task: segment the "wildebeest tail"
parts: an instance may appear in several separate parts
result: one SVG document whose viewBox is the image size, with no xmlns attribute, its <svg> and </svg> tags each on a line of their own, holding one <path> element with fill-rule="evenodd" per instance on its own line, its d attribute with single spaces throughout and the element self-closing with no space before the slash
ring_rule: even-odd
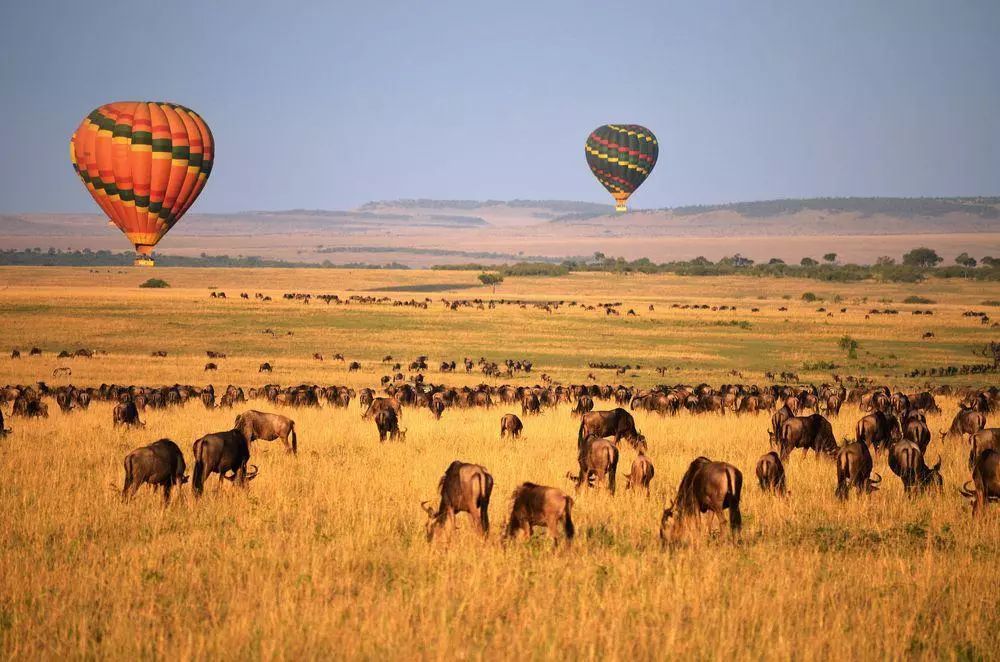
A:
<svg viewBox="0 0 1000 662">
<path fill-rule="evenodd" d="M 292 422 L 290 432 L 290 438 L 292 450 L 293 454 L 297 454 L 297 435 L 294 422 Z"/>
<path fill-rule="evenodd" d="M 125 500 L 127 495 L 128 490 L 131 485 L 134 478 L 133 457 L 130 455 L 125 458 L 124 465 L 125 474 L 122 492 L 122 499 Z"/>
<path fill-rule="evenodd" d="M 730 519 L 730 527 L 733 532 L 740 531 L 742 526 L 742 518 L 740 508 L 740 500 L 742 489 L 742 475 L 733 467 L 726 467 L 727 485 L 727 496 Z"/>
<path fill-rule="evenodd" d="M 585 438 L 585 427 L 586 425 L 584 420 L 581 420 L 581 422 L 578 433 L 578 449 L 582 449 L 584 444 Z"/>
<path fill-rule="evenodd" d="M 199 439 L 194 442 L 193 449 L 195 461 L 192 477 L 192 490 L 194 494 L 198 495 L 202 493 L 204 484 L 205 463 L 202 456 L 203 440 Z"/>
<path fill-rule="evenodd" d="M 477 498 L 477 507 L 480 509 L 481 523 L 484 535 L 489 532 L 489 517 L 488 513 L 489 503 L 493 487 L 493 479 L 491 475 L 487 473 L 479 474 L 481 482 L 479 495 Z"/>
<path fill-rule="evenodd" d="M 567 540 L 572 540 L 575 535 L 575 527 L 572 518 L 572 507 L 574 502 L 572 498 L 567 496 L 566 499 L 564 517 L 564 527 Z"/>
<path fill-rule="evenodd" d="M 836 496 L 843 501 L 847 499 L 849 490 L 850 464 L 849 457 L 845 452 L 837 456 L 837 472 L 838 482 L 836 490 Z"/>
</svg>

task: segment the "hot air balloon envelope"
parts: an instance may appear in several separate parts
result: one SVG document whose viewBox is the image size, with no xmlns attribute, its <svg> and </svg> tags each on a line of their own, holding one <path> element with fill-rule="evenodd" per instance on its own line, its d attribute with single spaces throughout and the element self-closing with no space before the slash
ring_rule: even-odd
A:
<svg viewBox="0 0 1000 662">
<path fill-rule="evenodd" d="M 601 125 L 589 135 L 585 146 L 587 163 L 596 178 L 612 195 L 616 201 L 616 210 L 620 212 L 627 211 L 626 203 L 629 197 L 647 178 L 655 165 L 658 155 L 658 145 L 655 135 L 648 129 L 639 125 L 629 124 Z"/>
<path fill-rule="evenodd" d="M 152 265 L 151 253 L 155 245 L 186 212 L 201 192 L 211 172 L 214 156 L 214 142 L 207 124 L 193 111 L 177 104 L 157 102 L 114 102 L 102 106 L 89 114 L 73 134 L 70 144 L 70 156 L 74 168 L 97 203 L 108 217 L 133 243 L 138 254 L 136 265 Z"/>
</svg>

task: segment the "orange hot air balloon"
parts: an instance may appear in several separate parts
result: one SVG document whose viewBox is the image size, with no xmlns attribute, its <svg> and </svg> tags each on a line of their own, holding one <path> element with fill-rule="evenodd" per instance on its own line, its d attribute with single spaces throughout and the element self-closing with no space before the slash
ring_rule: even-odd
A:
<svg viewBox="0 0 1000 662">
<path fill-rule="evenodd" d="M 201 192 L 211 172 L 214 158 L 214 142 L 208 125 L 193 111 L 177 104 L 157 102 L 116 102 L 104 105 L 90 113 L 75 131 L 70 142 L 70 156 L 74 169 L 109 220 L 121 230 L 136 247 L 136 266 L 153 266 L 151 253 L 157 243 L 187 211 Z"/>
</svg>

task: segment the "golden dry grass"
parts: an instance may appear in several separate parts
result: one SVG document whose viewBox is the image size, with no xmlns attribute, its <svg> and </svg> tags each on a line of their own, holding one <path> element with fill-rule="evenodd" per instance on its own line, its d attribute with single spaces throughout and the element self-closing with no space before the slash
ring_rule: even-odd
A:
<svg viewBox="0 0 1000 662">
<path fill-rule="evenodd" d="M 579 534 L 572 548 L 555 552 L 541 530 L 528 543 L 505 545 L 500 540 L 513 487 L 526 480 L 572 489 L 564 474 L 575 467 L 577 421 L 564 406 L 525 420 L 525 439 L 499 442 L 499 417 L 511 408 L 447 411 L 439 423 L 427 411 L 405 410 L 406 443 L 382 444 L 358 409 L 282 410 L 298 422 L 301 455 L 289 458 L 276 443 L 257 443 L 254 453 L 261 472 L 246 492 L 212 482 L 200 502 L 186 488 L 168 509 L 145 488 L 129 506 L 118 502 L 124 454 L 165 435 L 177 441 L 191 462 L 191 442 L 205 433 L 229 428 L 238 410 L 205 411 L 201 404 L 145 413 L 145 430 L 113 430 L 110 404 L 63 416 L 52 403 L 49 420 L 8 420 L 15 432 L 0 441 L 0 659 L 103 658 L 336 658 L 699 659 L 994 659 L 1000 643 L 996 576 L 1000 537 L 998 511 L 975 523 L 956 488 L 968 477 L 965 444 L 932 442 L 929 459 L 943 455 L 944 493 L 908 499 L 880 458 L 884 489 L 867 499 L 835 500 L 833 463 L 796 453 L 788 465 L 790 499 L 760 495 L 753 477 L 754 462 L 767 448 L 767 417 L 636 415 L 657 470 L 650 499 L 621 490 L 617 496 L 583 490 L 573 511 Z M 165 272 L 177 288 L 166 293 L 137 291 L 125 283 L 93 290 L 82 271 L 52 270 L 33 286 L 22 272 L 9 269 L 10 285 L 0 298 L 6 342 L 26 347 L 104 346 L 110 355 L 71 362 L 74 383 L 263 383 L 255 365 L 278 356 L 273 381 L 368 384 L 381 372 L 381 354 L 442 358 L 527 356 L 565 383 L 585 378 L 584 360 L 635 358 L 651 365 L 673 351 L 682 367 L 669 382 L 705 375 L 718 384 L 728 366 L 750 368 L 788 352 L 824 359 L 845 327 L 854 329 L 864 348 L 903 347 L 908 361 L 926 361 L 909 315 L 864 324 L 863 315 L 816 323 L 811 307 L 791 301 L 788 324 L 774 310 L 783 291 L 802 291 L 802 283 L 683 280 L 619 280 L 618 292 L 629 301 L 656 300 L 658 326 L 559 311 L 554 317 L 515 308 L 503 324 L 485 313 L 402 309 L 331 310 L 279 302 L 247 312 L 240 301 L 210 302 L 196 283 L 252 290 L 261 274 Z M 690 460 L 701 454 L 731 462 L 744 471 L 743 542 L 699 537 L 677 550 L 659 549 L 658 518 Z M 419 502 L 433 498 L 438 478 L 454 458 L 484 464 L 496 478 L 489 540 L 477 540 L 463 514 L 451 541 L 428 546 Z M 729 300 L 770 289 L 766 316 L 748 331 L 688 323 L 713 315 L 660 308 L 672 300 Z M 939 326 L 960 338 L 933 359 L 953 360 L 989 334 L 961 319 L 960 311 L 991 295 L 962 284 L 933 294 Z M 509 281 L 518 296 L 548 297 L 563 292 L 596 302 L 616 290 L 602 280 Z M 1 362 L 0 383 L 44 378 L 58 362 L 50 356 Z M 361 274 L 362 288 L 464 277 L 468 274 Z M 363 374 L 309 361 L 309 352 L 338 350 L 365 361 Z M 291 340 L 262 352 L 259 326 L 295 329 Z M 201 371 L 206 347 L 231 352 L 221 374 L 208 377 Z M 850 433 L 860 413 L 849 405 L 833 422 L 838 438 Z M 337 291 L 338 285 L 308 272 L 300 291 Z M 931 429 L 943 427 L 957 408 L 954 399 L 942 399 L 943 414 L 928 416 Z M 295 274 L 266 273 L 271 290 L 293 285 Z M 811 289 L 861 297 L 861 287 L 805 285 Z M 119 333 L 152 327 L 132 351 Z M 142 354 L 161 345 L 172 352 L 165 362 L 148 362 Z M 905 297 L 895 286 L 870 286 L 868 296 Z M 659 378 L 646 368 L 628 382 L 651 383 Z M 170 324 L 149 327 L 159 306 Z M 620 472 L 626 472 L 634 454 L 623 448 Z M 863 359 L 850 371 L 878 375 Z M 476 383 L 478 376 L 455 375 L 448 383 Z"/>
</svg>

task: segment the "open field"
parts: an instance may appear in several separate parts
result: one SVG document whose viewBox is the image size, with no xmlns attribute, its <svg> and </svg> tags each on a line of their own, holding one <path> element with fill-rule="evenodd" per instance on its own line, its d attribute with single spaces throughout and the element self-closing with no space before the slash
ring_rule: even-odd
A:
<svg viewBox="0 0 1000 662">
<path fill-rule="evenodd" d="M 929 462 L 941 455 L 945 492 L 908 499 L 881 457 L 882 490 L 867 498 L 836 501 L 834 464 L 797 451 L 788 463 L 789 499 L 766 497 L 757 490 L 752 467 L 767 447 L 768 416 L 634 414 L 657 470 L 651 496 L 583 490 L 575 499 L 576 541 L 555 553 L 541 531 L 528 543 L 501 543 L 511 490 L 526 479 L 572 491 L 564 473 L 576 470 L 576 421 L 565 404 L 528 418 L 523 440 L 498 442 L 499 417 L 520 408 L 448 409 L 438 422 L 425 410 L 405 409 L 406 442 L 381 444 L 359 407 L 281 410 L 296 420 L 301 452 L 287 457 L 276 443 L 256 442 L 253 461 L 261 470 L 246 492 L 212 481 L 199 502 L 186 486 L 168 509 L 146 489 L 129 505 L 119 503 L 123 457 L 129 450 L 166 436 L 178 441 L 191 467 L 191 442 L 209 432 L 228 429 L 239 410 L 207 410 L 199 403 L 143 413 L 144 430 L 114 429 L 109 403 L 95 402 L 88 410 L 62 414 L 52 402 L 48 420 L 6 419 L 13 432 L 0 440 L 0 658 L 198 658 L 607 659 L 996 659 L 1000 644 L 1000 613 L 995 582 L 1000 544 L 1000 507 L 975 523 L 957 489 L 968 477 L 966 443 L 932 440 Z M 983 301 L 1000 299 L 996 285 L 950 279 L 919 284 L 830 284 L 802 280 L 581 274 L 558 278 L 509 278 L 494 295 L 467 272 L 0 268 L 1 383 L 145 384 L 378 384 L 386 353 L 405 363 L 426 353 L 428 382 L 535 384 L 544 372 L 563 384 L 584 383 L 592 371 L 601 383 L 765 383 L 764 371 L 794 371 L 805 382 L 831 381 L 831 374 L 865 376 L 909 391 L 926 383 L 984 387 L 997 384 L 996 374 L 908 378 L 913 369 L 983 362 L 971 353 L 998 332 L 963 311 L 1000 312 Z M 660 515 L 690 460 L 701 454 L 733 463 L 744 472 L 744 536 L 735 546 L 722 535 L 661 551 L 657 534 Z M 427 545 L 420 502 L 433 499 L 437 480 L 453 459 L 482 463 L 495 477 L 489 540 L 476 540 L 463 514 L 451 542 Z M 532 359 L 534 373 L 493 380 L 478 374 L 438 374 L 438 362 L 466 357 Z M 428 307 L 284 301 L 285 291 L 430 300 Z M 566 302 L 550 313 L 531 305 L 449 309 L 440 301 L 476 298 Z M 838 440 L 852 435 L 860 411 L 850 404 L 831 420 Z M 955 397 L 938 397 L 943 413 L 927 415 L 931 431 L 946 427 L 958 407 Z M 55 353 L 82 347 L 104 351 L 93 359 L 56 360 Z M 623 376 L 586 366 L 600 361 L 642 365 Z M 620 317 L 568 303 L 622 302 Z M 845 333 L 861 343 L 857 359 L 849 359 L 837 345 Z M 203 373 L 206 349 L 225 352 L 217 373 Z M 151 275 L 169 281 L 169 290 L 137 289 Z M 672 308 L 696 303 L 736 306 L 735 311 Z M 331 357 L 336 351 L 363 365 L 356 373 Z M 271 302 L 238 299 L 240 291 L 271 295 Z M 624 446 L 619 471 L 627 471 L 635 452 Z M 263 360 L 276 365 L 271 376 L 256 372 Z M 837 364 L 833 370 L 805 368 L 819 360 Z M 871 308 L 899 310 L 898 315 L 865 315 Z M 59 365 L 73 369 L 70 378 L 51 376 Z M 209 299 L 210 287 L 227 292 L 227 300 Z M 902 304 L 912 294 L 935 303 Z M 275 410 L 267 401 L 252 401 L 248 407 Z M 825 300 L 803 303 L 807 290 Z M 6 358 L 15 346 L 25 357 Z"/>
</svg>

